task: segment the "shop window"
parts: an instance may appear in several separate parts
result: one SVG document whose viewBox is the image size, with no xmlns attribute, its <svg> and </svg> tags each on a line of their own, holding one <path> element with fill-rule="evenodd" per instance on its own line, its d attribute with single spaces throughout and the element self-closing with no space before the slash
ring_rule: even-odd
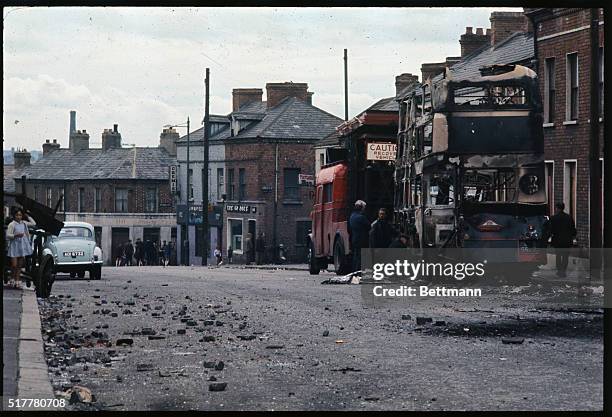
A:
<svg viewBox="0 0 612 417">
<path fill-rule="evenodd" d="M 230 245 L 232 246 L 234 253 L 238 253 L 241 254 L 243 249 L 243 244 L 242 219 L 228 219 L 228 229 L 230 234 L 229 239 Z"/>
</svg>

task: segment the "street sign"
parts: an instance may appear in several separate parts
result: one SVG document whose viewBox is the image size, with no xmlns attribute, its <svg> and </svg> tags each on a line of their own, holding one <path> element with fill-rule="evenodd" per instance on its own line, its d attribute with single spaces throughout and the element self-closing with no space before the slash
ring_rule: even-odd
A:
<svg viewBox="0 0 612 417">
<path fill-rule="evenodd" d="M 243 213 L 255 213 L 257 212 L 257 208 L 258 207 L 249 205 L 243 204 L 226 204 L 226 211 L 228 212 Z"/>
<path fill-rule="evenodd" d="M 397 145 L 393 143 L 387 142 L 366 142 L 367 150 L 367 160 L 390 161 L 394 161 L 396 158 Z"/>
<path fill-rule="evenodd" d="M 176 193 L 177 189 L 177 166 L 175 165 L 170 165 L 169 167 L 169 171 L 170 189 L 171 193 Z"/>
<path fill-rule="evenodd" d="M 303 174 L 299 174 L 298 177 L 298 183 L 301 185 L 314 185 L 315 183 L 315 179 L 314 175 Z"/>
</svg>

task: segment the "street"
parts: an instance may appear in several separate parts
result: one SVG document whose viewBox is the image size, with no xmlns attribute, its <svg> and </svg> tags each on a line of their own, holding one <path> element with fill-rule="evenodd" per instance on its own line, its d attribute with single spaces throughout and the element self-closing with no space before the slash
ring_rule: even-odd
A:
<svg viewBox="0 0 612 417">
<path fill-rule="evenodd" d="M 305 271 L 260 270 L 190 267 L 106 267 L 100 281 L 72 280 L 59 275 L 49 301 L 39 301 L 50 377 L 57 395 L 75 385 L 90 388 L 96 402 L 69 406 L 84 409 L 139 410 L 475 410 L 597 410 L 602 408 L 603 386 L 602 309 L 587 309 L 578 301 L 575 287 L 550 285 L 526 287 L 523 295 L 509 288 L 483 289 L 483 297 L 477 301 L 445 298 L 405 302 L 389 302 L 379 308 L 367 307 L 361 299 L 361 285 L 320 285 L 331 273 L 311 276 Z M 417 324 L 417 317 L 432 318 L 433 323 Z M 507 344 L 507 337 L 524 338 Z"/>
</svg>

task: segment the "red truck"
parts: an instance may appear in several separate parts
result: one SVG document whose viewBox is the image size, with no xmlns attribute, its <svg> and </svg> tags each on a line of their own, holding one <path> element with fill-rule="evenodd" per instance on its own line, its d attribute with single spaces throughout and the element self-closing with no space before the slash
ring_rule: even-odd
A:
<svg viewBox="0 0 612 417">
<path fill-rule="evenodd" d="M 313 209 L 311 213 L 312 223 L 312 230 L 309 236 L 309 270 L 311 274 L 318 274 L 321 269 L 326 269 L 329 263 L 333 263 L 335 271 L 338 275 L 350 272 L 351 266 L 351 248 L 348 230 L 348 221 L 355 201 L 360 199 L 366 202 L 366 215 L 370 221 L 375 221 L 377 211 L 382 207 L 386 208 L 388 213 L 393 213 L 394 165 L 396 154 L 398 107 L 393 97 L 381 100 L 353 119 L 346 122 L 338 128 L 341 138 L 340 145 L 327 155 L 336 154 L 335 160 L 323 166 L 317 175 L 315 184 L 316 188 Z"/>
</svg>

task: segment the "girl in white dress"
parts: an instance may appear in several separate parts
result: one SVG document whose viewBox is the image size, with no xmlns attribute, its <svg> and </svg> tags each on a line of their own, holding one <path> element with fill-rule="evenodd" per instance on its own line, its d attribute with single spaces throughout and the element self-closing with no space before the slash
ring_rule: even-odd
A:
<svg viewBox="0 0 612 417">
<path fill-rule="evenodd" d="M 17 288 L 21 288 L 20 275 L 24 262 L 24 257 L 32 255 L 32 246 L 29 235 L 28 228 L 36 225 L 34 220 L 26 214 L 27 220 L 24 220 L 24 213 L 22 209 L 17 209 L 14 214 L 14 220 L 8 225 L 6 237 L 9 241 L 8 254 L 12 270 L 12 284 Z"/>
</svg>

